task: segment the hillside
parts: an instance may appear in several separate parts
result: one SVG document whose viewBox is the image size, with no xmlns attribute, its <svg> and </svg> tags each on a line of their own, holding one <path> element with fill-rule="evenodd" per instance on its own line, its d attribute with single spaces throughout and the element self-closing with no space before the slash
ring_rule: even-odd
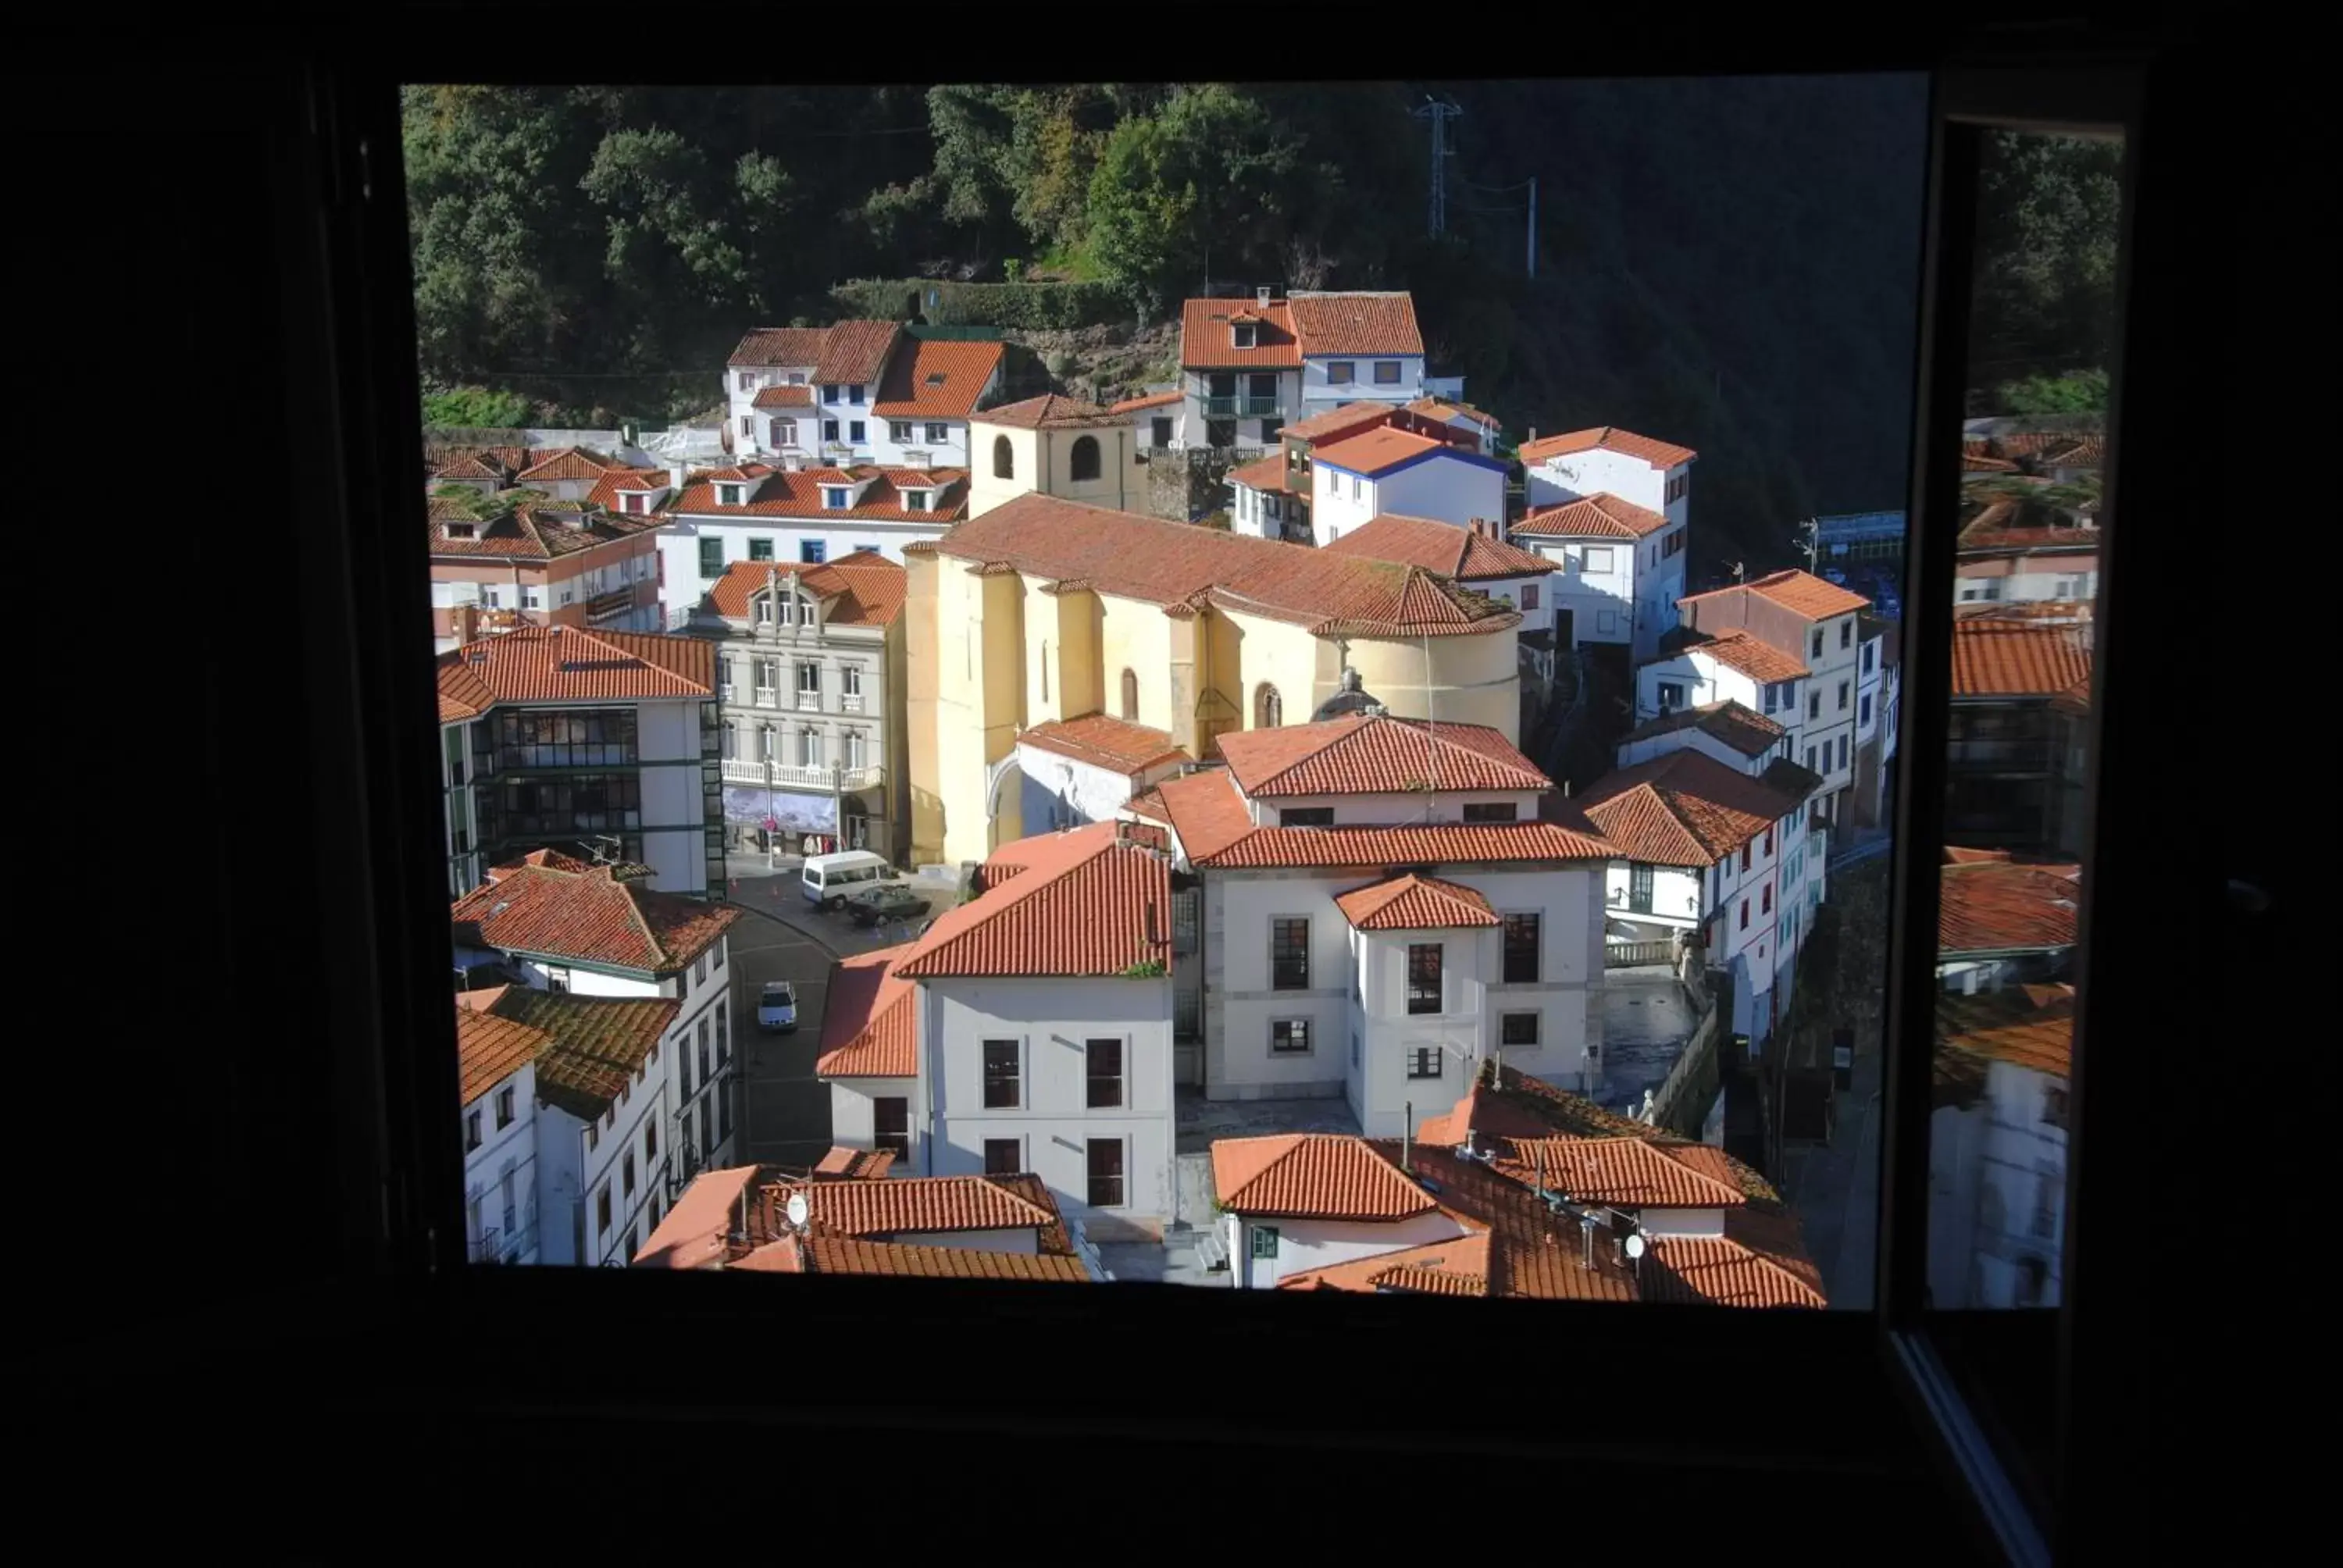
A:
<svg viewBox="0 0 2343 1568">
<path fill-rule="evenodd" d="M 1111 293 L 1114 323 L 1011 335 L 1064 389 L 1086 394 L 1163 377 L 1178 298 L 1211 287 L 1409 287 L 1440 373 L 1463 374 L 1471 399 L 1501 414 L 1513 434 L 1613 422 L 1693 445 L 1703 453 L 1694 572 L 1786 562 L 1792 527 L 1808 514 L 1896 505 L 1905 478 L 1926 99 L 1917 77 L 1627 82 L 795 89 L 418 87 L 407 89 L 406 137 L 423 368 L 430 385 L 515 393 L 546 423 L 606 426 L 620 415 L 657 421 L 706 407 L 724 354 L 748 324 L 832 318 L 832 289 L 852 278 L 1076 279 Z M 1454 99 L 1446 235 L 1426 236 L 1427 125 L 1407 112 L 1430 92 Z M 2045 297 L 2024 351 L 2055 372 L 2078 362 L 2058 342 L 2063 274 L 2036 266 L 2023 280 Z M 1531 178 L 1537 180 L 1537 277 L 1524 276 Z"/>
</svg>

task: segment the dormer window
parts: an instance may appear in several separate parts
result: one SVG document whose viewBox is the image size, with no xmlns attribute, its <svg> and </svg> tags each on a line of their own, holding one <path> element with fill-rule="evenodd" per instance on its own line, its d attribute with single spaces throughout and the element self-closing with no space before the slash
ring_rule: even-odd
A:
<svg viewBox="0 0 2343 1568">
<path fill-rule="evenodd" d="M 745 494 L 745 487 L 738 484 L 720 484 L 716 487 L 716 497 L 718 504 L 727 506 L 738 506 L 743 504 Z"/>
<path fill-rule="evenodd" d="M 478 536 L 477 525 L 469 522 L 449 522 L 445 525 L 446 537 L 450 539 L 464 540 L 475 539 Z"/>
<path fill-rule="evenodd" d="M 769 625 L 775 621 L 775 607 L 771 597 L 761 597 L 755 600 L 756 614 L 755 618 L 759 625 Z"/>
<path fill-rule="evenodd" d="M 1257 347 L 1257 327 L 1250 323 L 1232 324 L 1233 347 L 1242 349 L 1249 349 Z"/>
<path fill-rule="evenodd" d="M 908 511 L 920 512 L 930 512 L 932 508 L 932 492 L 925 489 L 905 489 L 900 492 L 903 508 Z"/>
<path fill-rule="evenodd" d="M 621 512 L 640 515 L 648 511 L 649 496 L 641 492 L 622 492 L 619 497 Z"/>
<path fill-rule="evenodd" d="M 848 509 L 851 504 L 851 490 L 845 487 L 823 487 L 821 491 L 823 509 Z"/>
</svg>

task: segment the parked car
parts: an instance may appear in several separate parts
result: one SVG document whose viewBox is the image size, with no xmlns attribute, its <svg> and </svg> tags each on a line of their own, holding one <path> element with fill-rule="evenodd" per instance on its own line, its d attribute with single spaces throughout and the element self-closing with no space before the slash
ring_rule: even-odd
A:
<svg viewBox="0 0 2343 1568">
<path fill-rule="evenodd" d="M 906 921 L 926 916 L 931 908 L 930 901 L 900 885 L 882 884 L 851 895 L 846 901 L 846 908 L 855 926 L 870 927 L 889 920 Z"/>
<path fill-rule="evenodd" d="M 759 1029 L 768 1032 L 793 1033 L 797 1027 L 797 1000 L 792 984 L 785 980 L 769 981 L 763 987 L 757 1012 Z"/>
</svg>

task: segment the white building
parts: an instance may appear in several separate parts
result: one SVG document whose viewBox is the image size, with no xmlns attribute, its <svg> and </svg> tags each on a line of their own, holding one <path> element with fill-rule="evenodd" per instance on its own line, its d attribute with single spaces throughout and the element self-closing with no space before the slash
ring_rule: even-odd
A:
<svg viewBox="0 0 2343 1568">
<path fill-rule="evenodd" d="M 1633 937 L 1668 930 L 1697 932 L 1709 967 L 1734 976 L 1732 1030 L 1762 1043 L 1771 1033 L 1776 976 L 1789 970 L 1811 923 L 1811 903 L 1819 902 L 1823 857 L 1804 820 L 1812 776 L 1795 764 L 1777 759 L 1757 778 L 1687 745 L 1599 779 L 1575 799 L 1589 820 L 1623 852 L 1608 870 L 1605 906 Z"/>
<path fill-rule="evenodd" d="M 1537 438 L 1534 431 L 1516 453 L 1525 470 L 1528 503 L 1533 509 L 1608 493 L 1644 510 L 1662 512 L 1673 528 L 1686 525 L 1690 465 L 1698 457 L 1694 450 L 1608 426 Z"/>
<path fill-rule="evenodd" d="M 537 1226 L 537 1060 L 551 1043 L 551 1036 L 527 1024 L 471 1007 L 459 995 L 456 1012 L 460 1070 L 467 1255 L 472 1261 L 528 1264 L 538 1261 Z"/>
<path fill-rule="evenodd" d="M 1845 821 L 1851 809 L 1862 658 L 1857 637 L 1859 618 L 1870 608 L 1868 598 L 1794 568 L 1679 600 L 1687 646 L 1715 648 L 1713 640 L 1743 632 L 1802 665 L 1796 709 L 1784 722 L 1794 730 L 1792 758 L 1821 778 L 1815 802 L 1816 815 L 1834 826 Z M 1709 697 L 1692 697 L 1694 703 L 1726 695 L 1749 703 L 1739 691 L 1719 691 Z M 1638 719 L 1657 715 L 1644 712 L 1639 699 Z"/>
<path fill-rule="evenodd" d="M 1135 796 L 1195 762 L 1166 732 L 1097 712 L 1027 726 L 1016 733 L 1016 770 L 1022 792 L 1021 822 L 1037 831 L 1061 829 L 1116 819 Z"/>
<path fill-rule="evenodd" d="M 1190 444 L 1184 435 L 1188 396 L 1176 387 L 1124 399 L 1110 406 L 1108 412 L 1130 420 L 1137 448 L 1144 452 L 1179 449 Z"/>
<path fill-rule="evenodd" d="M 777 467 L 753 461 L 697 474 L 672 474 L 667 505 L 669 520 L 659 535 L 663 603 L 670 626 L 683 624 L 703 595 L 737 562 L 778 561 L 785 565 L 818 566 L 860 552 L 876 552 L 900 564 L 906 545 L 936 538 L 969 511 L 968 475 L 964 467 Z"/>
<path fill-rule="evenodd" d="M 1274 445 L 1282 427 L 1342 404 L 1363 399 L 1402 406 L 1425 396 L 1424 350 L 1411 297 L 1403 292 L 1301 292 L 1281 298 L 1265 286 L 1250 298 L 1194 298 L 1183 302 L 1182 347 L 1183 408 L 1180 427 L 1185 446 L 1258 447 Z M 1446 397 L 1461 396 L 1461 383 L 1445 382 Z"/>
<path fill-rule="evenodd" d="M 1635 660 L 1653 657 L 1676 622 L 1675 599 L 1683 591 L 1688 528 L 1664 514 L 1606 492 L 1533 509 L 1511 527 L 1512 539 L 1554 563 L 1558 636 L 1565 646 L 1618 647 Z"/>
<path fill-rule="evenodd" d="M 1502 522 L 1493 519 L 1473 521 L 1463 526 L 1432 518 L 1383 513 L 1324 547 L 1329 553 L 1413 565 L 1473 590 L 1503 601 L 1522 616 L 1517 636 L 1526 640 L 1554 632 L 1556 610 L 1552 562 L 1540 555 L 1504 541 Z"/>
<path fill-rule="evenodd" d="M 1303 1133 L 1215 1140 L 1211 1149 L 1216 1201 L 1222 1214 L 1231 1266 L 1238 1288 L 1272 1289 L 1282 1279 L 1363 1258 L 1472 1237 L 1477 1233 L 1457 1212 L 1441 1206 L 1422 1183 L 1384 1153 L 1385 1145 L 1348 1135 Z M 1447 1107 L 1425 1106 L 1425 1119 Z"/>
<path fill-rule="evenodd" d="M 1477 520 L 1503 520 L 1508 465 L 1464 447 L 1393 426 L 1387 426 L 1314 448 L 1310 452 L 1311 525 L 1315 544 L 1328 546 L 1378 516 L 1388 514 L 1438 519 L 1462 528 Z"/>
<path fill-rule="evenodd" d="M 724 881 L 721 824 L 712 814 L 719 731 L 712 648 L 702 638 L 524 626 L 440 655 L 436 671 L 442 739 L 439 757 L 451 897 L 478 886 L 482 864 L 548 846 L 645 867 L 652 886 L 668 892 L 702 893 Z"/>
<path fill-rule="evenodd" d="M 760 849 L 818 853 L 832 849 L 868 849 L 897 859 L 908 848 L 908 779 L 900 618 L 905 585 L 904 568 L 874 552 L 859 552 L 825 566 L 804 568 L 768 560 L 734 563 L 694 608 L 693 632 L 717 640 L 717 683 L 722 708 L 720 753 L 725 824 L 730 842 Z"/>
<path fill-rule="evenodd" d="M 1482 1061 L 1498 1056 L 1526 1072 L 1586 1089 L 1600 1078 L 1603 867 L 1614 850 L 1583 827 L 1535 819 L 1550 782 L 1493 729 L 1427 724 L 1375 714 L 1219 737 L 1227 767 L 1170 779 L 1132 804 L 1134 816 L 1169 829 L 1178 867 L 1201 878 L 1202 889 L 1182 894 L 1177 930 L 1203 957 L 1175 983 L 1177 1006 L 1202 1045 L 1187 1052 L 1182 1077 L 1212 1098 L 1342 1097 L 1368 1133 L 1400 1131 L 1409 1106 L 1451 1099 Z"/>
<path fill-rule="evenodd" d="M 1971 998 L 1948 996 L 1938 1000 L 1935 1104 L 1930 1124 L 1929 1306 L 1941 1310 L 2057 1305 L 2059 1302 L 2074 1001 L 2066 987 L 2028 986 Z"/>
<path fill-rule="evenodd" d="M 850 320 L 824 327 L 754 329 L 744 337 L 727 364 L 726 383 L 734 452 L 741 458 L 760 456 L 778 467 L 791 459 L 816 467 L 857 467 L 965 469 L 969 462 L 968 418 L 1000 386 L 1004 344 L 924 338 L 891 321 Z"/>
<path fill-rule="evenodd" d="M 938 918 L 916 941 L 841 961 L 831 972 L 817 1074 L 832 1084 L 832 1138 L 848 1148 L 892 1149 L 901 1168 L 929 1176 L 1031 1172 L 1046 1184 L 1058 1208 L 1091 1239 L 1157 1239 L 1173 1213 L 1171 894 L 1166 859 L 1106 823 L 1004 845 L 986 864 L 987 890 Z"/>
<path fill-rule="evenodd" d="M 550 1035 L 555 1047 L 538 1059 L 537 1131 L 540 1258 L 553 1263 L 622 1263 L 630 1260 L 693 1173 L 729 1162 L 733 1151 L 736 1110 L 727 930 L 740 911 L 649 891 L 608 866 L 583 868 L 558 857 L 540 856 L 498 870 L 451 908 L 458 965 L 499 960 L 523 981 L 488 1002 L 491 1011 Z"/>
</svg>

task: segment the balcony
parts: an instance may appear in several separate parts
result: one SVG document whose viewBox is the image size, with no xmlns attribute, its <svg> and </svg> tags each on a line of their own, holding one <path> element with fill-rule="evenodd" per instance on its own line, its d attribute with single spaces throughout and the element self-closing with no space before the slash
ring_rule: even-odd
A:
<svg viewBox="0 0 2343 1568">
<path fill-rule="evenodd" d="M 585 601 L 585 612 L 589 624 L 597 625 L 631 614 L 636 607 L 635 587 L 628 586 L 591 596 Z"/>
<path fill-rule="evenodd" d="M 1207 397 L 1202 399 L 1205 417 L 1209 418 L 1252 418 L 1278 417 L 1281 412 L 1281 401 L 1276 396 L 1265 397 Z"/>
<path fill-rule="evenodd" d="M 884 771 L 880 767 L 841 767 L 794 765 L 749 759 L 724 759 L 720 763 L 721 776 L 726 783 L 803 789 L 852 791 L 875 787 L 882 781 Z"/>
<path fill-rule="evenodd" d="M 822 694 L 819 689 L 809 690 L 799 689 L 795 694 L 795 708 L 802 711 L 820 711 L 822 707 Z"/>
<path fill-rule="evenodd" d="M 754 689 L 753 700 L 755 706 L 770 708 L 776 705 L 777 695 L 776 689 L 769 686 L 759 686 Z"/>
<path fill-rule="evenodd" d="M 860 714 L 865 711 L 863 695 L 858 691 L 843 692 L 840 697 L 840 711 L 847 713 Z"/>
</svg>

